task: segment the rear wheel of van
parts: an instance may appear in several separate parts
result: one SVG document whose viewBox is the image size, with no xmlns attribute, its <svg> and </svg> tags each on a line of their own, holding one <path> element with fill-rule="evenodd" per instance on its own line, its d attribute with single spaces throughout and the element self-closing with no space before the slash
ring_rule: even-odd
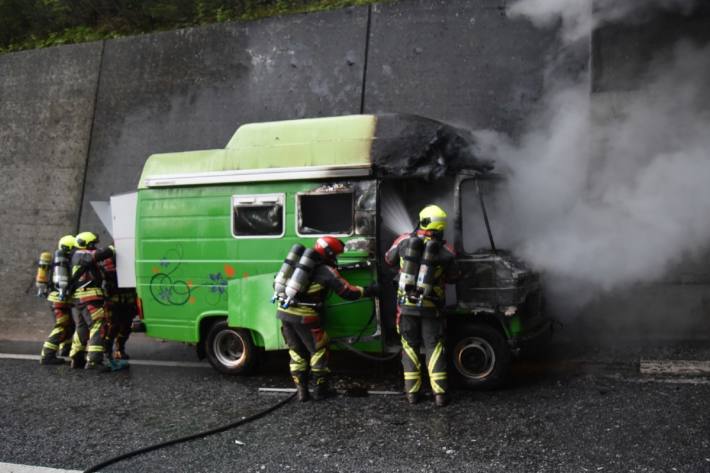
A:
<svg viewBox="0 0 710 473">
<path fill-rule="evenodd" d="M 462 387 L 480 389 L 491 389 L 499 387 L 508 382 L 510 377 L 512 355 L 504 336 L 493 327 L 483 324 L 471 324 L 454 331 L 455 335 L 452 340 L 450 357 L 453 377 Z"/>
<path fill-rule="evenodd" d="M 249 331 L 244 329 L 228 327 L 226 320 L 222 320 L 214 324 L 209 331 L 205 343 L 205 350 L 208 361 L 214 368 L 222 373 L 236 375 L 248 374 L 255 368 L 257 361 L 257 351 Z"/>
</svg>

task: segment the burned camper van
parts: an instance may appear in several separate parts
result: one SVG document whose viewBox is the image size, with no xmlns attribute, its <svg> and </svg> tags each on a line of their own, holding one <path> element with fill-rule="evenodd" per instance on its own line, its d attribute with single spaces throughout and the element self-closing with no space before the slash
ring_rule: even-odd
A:
<svg viewBox="0 0 710 473">
<path fill-rule="evenodd" d="M 324 325 L 331 338 L 361 351 L 381 354 L 400 350 L 395 324 L 393 271 L 383 265 L 383 255 L 396 235 L 384 209 L 391 199 L 400 199 L 405 215 L 416 215 L 417 207 L 437 195 L 438 202 L 449 211 L 453 232 L 448 236 L 457 251 L 463 278 L 449 291 L 445 313 L 449 323 L 452 374 L 468 386 L 496 386 L 508 376 L 511 358 L 521 343 L 549 330 L 550 322 L 540 310 L 541 289 L 537 275 L 510 254 L 495 248 L 485 217 L 473 227 L 461 210 L 470 197 L 461 189 L 478 188 L 477 182 L 493 175 L 490 166 L 474 158 L 466 133 L 440 122 L 409 115 L 358 115 L 243 125 L 224 149 L 152 155 L 146 162 L 137 192 L 115 203 L 114 222 L 127 221 L 128 234 L 116 241 L 126 249 L 118 267 L 121 285 L 135 285 L 141 302 L 143 323 L 148 336 L 193 343 L 219 372 L 239 374 L 253 370 L 261 351 L 285 349 L 272 299 L 274 277 L 290 248 L 297 242 L 309 248 L 320 235 L 335 235 L 346 241 L 346 251 L 339 259 L 342 274 L 354 284 L 365 285 L 377 280 L 384 289 L 381 298 L 345 301 L 334 295 L 326 303 Z M 490 246 L 472 251 L 463 244 L 463 228 L 490 236 Z M 485 205 L 485 196 L 476 192 L 477 205 Z"/>
</svg>

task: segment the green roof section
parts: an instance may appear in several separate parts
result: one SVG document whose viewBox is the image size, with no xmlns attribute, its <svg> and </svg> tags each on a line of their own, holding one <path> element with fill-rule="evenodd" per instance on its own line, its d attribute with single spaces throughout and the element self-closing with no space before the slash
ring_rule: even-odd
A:
<svg viewBox="0 0 710 473">
<path fill-rule="evenodd" d="M 371 152 L 377 120 L 376 115 L 350 115 L 344 116 L 247 124 L 240 127 L 224 149 L 157 154 L 150 156 L 144 165 L 138 188 L 146 188 L 146 179 L 165 176 L 195 175 L 221 172 L 284 168 L 303 168 L 319 166 L 355 166 L 372 165 Z"/>
</svg>

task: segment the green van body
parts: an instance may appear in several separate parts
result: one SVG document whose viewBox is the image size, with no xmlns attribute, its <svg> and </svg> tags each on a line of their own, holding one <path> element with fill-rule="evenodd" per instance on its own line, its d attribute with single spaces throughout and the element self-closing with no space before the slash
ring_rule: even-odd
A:
<svg viewBox="0 0 710 473">
<path fill-rule="evenodd" d="M 383 289 L 381 298 L 345 301 L 332 294 L 326 302 L 324 326 L 331 339 L 344 341 L 357 350 L 385 353 L 399 350 L 394 311 L 394 287 L 381 259 L 393 236 L 385 234 L 381 209 L 386 192 L 397 190 L 401 195 L 428 198 L 410 190 L 408 183 L 434 182 L 451 191 L 453 212 L 449 214 L 461 277 L 455 288 L 456 300 L 443 311 L 449 322 L 449 355 L 456 374 L 470 387 L 489 387 L 501 384 L 510 373 L 510 359 L 523 343 L 549 331 L 551 324 L 542 312 L 540 277 L 508 252 L 495 249 L 487 217 L 485 223 L 492 247 L 467 252 L 463 244 L 461 205 L 479 200 L 463 196 L 462 188 L 474 181 L 485 218 L 485 207 L 477 182 L 491 175 L 488 164 L 471 155 L 471 138 L 458 129 L 436 121 L 408 115 L 355 115 L 351 116 L 251 124 L 240 127 L 224 149 L 152 155 L 145 164 L 138 188 L 135 211 L 135 282 L 146 332 L 150 337 L 192 343 L 221 371 L 239 373 L 241 369 L 230 369 L 245 360 L 245 351 L 286 349 L 272 299 L 274 277 L 295 242 L 311 248 L 319 235 L 334 234 L 346 241 L 346 251 L 339 259 L 340 273 L 352 283 L 364 286 L 377 280 Z M 209 356 L 222 349 L 224 357 Z"/>
<path fill-rule="evenodd" d="M 311 247 L 315 239 L 299 237 L 296 233 L 295 202 L 297 193 L 317 188 L 321 183 L 301 181 L 139 190 L 137 204 L 136 275 L 137 291 L 141 300 L 147 334 L 157 338 L 195 343 L 201 340 L 200 326 L 210 317 L 227 317 L 229 325 L 251 330 L 255 345 L 270 350 L 286 348 L 280 333 L 280 323 L 275 316 L 276 305 L 270 303 L 273 279 L 290 248 L 296 243 Z M 231 233 L 232 196 L 285 193 L 285 234 L 279 238 L 255 238 L 235 239 Z M 328 301 L 328 332 L 333 338 L 350 336 L 361 331 L 375 331 L 374 320 L 370 320 L 373 307 L 372 299 L 347 302 L 333 296 Z M 344 271 L 344 276 L 354 284 L 367 285 L 373 278 L 370 269 Z M 339 263 L 344 264 L 366 260 L 368 253 L 351 251 L 341 256 Z"/>
</svg>

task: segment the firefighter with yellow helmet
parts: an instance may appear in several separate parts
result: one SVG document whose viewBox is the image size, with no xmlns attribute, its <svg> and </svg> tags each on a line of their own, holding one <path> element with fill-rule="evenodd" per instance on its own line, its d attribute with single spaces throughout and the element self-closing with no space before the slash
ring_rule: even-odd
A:
<svg viewBox="0 0 710 473">
<path fill-rule="evenodd" d="M 74 317 L 76 325 L 76 330 L 72 343 L 72 347 L 70 355 L 72 368 L 80 368 L 115 371 L 127 367 L 127 362 L 115 361 L 109 356 L 109 364 L 105 365 L 104 360 L 106 329 L 106 314 L 104 310 L 104 292 L 102 288 L 101 267 L 101 262 L 114 256 L 114 250 L 110 247 L 97 249 L 98 238 L 93 232 L 83 232 L 76 235 L 76 250 L 72 258 L 72 276 L 70 285 L 74 290 L 73 294 L 75 300 Z"/>
<path fill-rule="evenodd" d="M 430 384 L 437 406 L 445 406 L 448 402 L 447 361 L 445 351 L 445 334 L 446 322 L 440 311 L 445 302 L 445 284 L 457 280 L 458 273 L 453 250 L 446 245 L 443 238 L 447 217 L 446 211 L 436 205 L 429 205 L 420 210 L 418 227 L 414 232 L 400 235 L 385 254 L 385 261 L 392 266 L 399 266 L 397 285 L 397 327 L 401 337 L 405 392 L 407 401 L 411 404 L 419 402 L 422 383 L 422 369 L 419 351 L 423 344 Z"/>
<path fill-rule="evenodd" d="M 47 297 L 54 316 L 55 325 L 43 345 L 41 353 L 40 363 L 44 365 L 54 365 L 63 364 L 64 360 L 57 357 L 58 353 L 67 357 L 70 342 L 74 331 L 74 324 L 71 314 L 72 303 L 68 291 L 71 258 L 75 244 L 75 238 L 71 235 L 65 235 L 59 240 L 57 249 L 54 253 L 50 268 L 52 290 Z"/>
</svg>

